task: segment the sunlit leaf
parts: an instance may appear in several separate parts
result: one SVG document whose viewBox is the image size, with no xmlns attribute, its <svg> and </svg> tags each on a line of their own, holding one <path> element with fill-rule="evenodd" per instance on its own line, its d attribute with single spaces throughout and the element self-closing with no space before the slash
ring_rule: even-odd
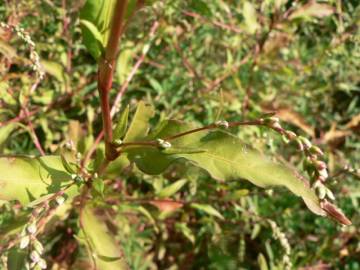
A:
<svg viewBox="0 0 360 270">
<path fill-rule="evenodd" d="M 110 30 L 111 22 L 114 6 L 116 2 L 115 0 L 87 0 L 80 13 L 80 18 L 82 21 L 82 31 L 84 43 L 87 48 L 95 59 L 98 59 L 107 43 Z M 84 25 L 84 21 L 86 22 Z"/>
<path fill-rule="evenodd" d="M 129 106 L 126 106 L 126 107 L 121 113 L 119 117 L 118 122 L 114 130 L 113 136 L 114 140 L 121 139 L 125 135 L 128 123 L 129 110 Z"/>
<path fill-rule="evenodd" d="M 11 133 L 17 128 L 17 124 L 15 123 L 10 123 L 4 126 L 0 126 L 0 150 L 3 145 L 8 139 Z"/>
<path fill-rule="evenodd" d="M 96 269 L 108 270 L 119 269 L 117 270 L 129 269 L 124 257 L 123 253 L 119 245 L 115 240 L 108 230 L 105 224 L 95 215 L 94 211 L 91 207 L 87 206 L 83 209 L 81 218 L 82 230 L 87 244 L 90 251 L 94 253 L 93 256 L 96 263 Z"/>
<path fill-rule="evenodd" d="M 261 253 L 259 253 L 258 258 L 258 262 L 260 270 L 267 270 L 269 269 L 267 264 L 265 256 Z"/>
<path fill-rule="evenodd" d="M 42 60 L 41 63 L 46 73 L 47 73 L 54 77 L 60 82 L 65 83 L 67 80 L 68 79 L 66 73 L 65 75 L 64 67 L 60 64 L 56 62 L 52 61 Z"/>
<path fill-rule="evenodd" d="M 247 26 L 247 31 L 251 34 L 255 33 L 256 31 L 259 27 L 259 25 L 257 21 L 257 16 L 255 8 L 251 2 L 246 1 L 244 4 L 243 9 L 243 15 L 245 20 L 246 28 Z"/>
<path fill-rule="evenodd" d="M 92 186 L 95 192 L 102 197 L 104 196 L 104 189 L 105 187 L 103 179 L 99 178 L 95 178 L 93 181 Z"/>
<path fill-rule="evenodd" d="M 193 244 L 195 243 L 195 236 L 189 227 L 184 223 L 176 223 L 175 226 L 175 228 L 179 231 Z"/>
<path fill-rule="evenodd" d="M 82 29 L 83 39 L 83 41 L 90 53 L 95 59 L 98 59 L 101 55 L 104 50 L 104 44 L 103 37 L 96 26 L 91 22 L 86 20 L 80 20 L 80 24 Z"/>
<path fill-rule="evenodd" d="M 200 210 L 210 215 L 215 216 L 221 219 L 224 219 L 224 217 L 213 207 L 211 205 L 205 204 L 192 203 L 191 206 L 192 207 L 198 210 Z"/>
<path fill-rule="evenodd" d="M 7 261 L 7 269 L 12 270 L 20 270 L 24 269 L 24 267 L 26 260 L 26 252 L 21 250 L 17 250 L 16 248 L 12 248 L 9 252 L 8 254 Z"/>
<path fill-rule="evenodd" d="M 50 193 L 55 193 L 72 182 L 71 176 L 65 169 L 59 156 L 30 157 L 26 156 L 2 156 L 0 159 L 0 188 L 0 200 L 18 200 L 24 205 L 41 197 Z M 70 195 L 76 193 L 76 187 L 71 187 L 68 191 Z"/>
<path fill-rule="evenodd" d="M 149 128 L 149 120 L 153 117 L 154 113 L 154 108 L 151 106 L 143 102 L 139 102 L 138 106 L 130 126 L 125 136 L 124 141 L 125 142 L 140 140 L 146 136 L 148 132 Z"/>
<path fill-rule="evenodd" d="M 171 196 L 180 190 L 187 182 L 187 180 L 185 179 L 181 179 L 177 181 L 159 191 L 157 194 L 158 197 L 163 198 L 169 197 Z"/>
<path fill-rule="evenodd" d="M 279 186 L 283 186 L 287 188 L 295 194 L 302 197 L 310 210 L 317 214 L 325 215 L 325 213 L 321 208 L 317 197 L 298 173 L 280 163 L 273 161 L 249 145 L 243 142 L 238 138 L 228 133 L 221 131 L 214 131 L 210 132 L 205 131 L 196 133 L 170 141 L 174 147 L 191 147 L 205 150 L 204 152 L 188 154 L 189 153 L 168 154 L 164 153 L 155 147 L 143 147 L 128 150 L 130 160 L 134 161 L 140 169 L 149 174 L 158 174 L 162 172 L 176 159 L 183 158 L 192 162 L 197 166 L 206 170 L 213 178 L 221 180 L 236 180 L 245 179 L 260 187 Z M 167 121 L 156 131 L 148 136 L 148 139 L 162 138 L 191 129 L 191 126 L 177 121 Z"/>
</svg>

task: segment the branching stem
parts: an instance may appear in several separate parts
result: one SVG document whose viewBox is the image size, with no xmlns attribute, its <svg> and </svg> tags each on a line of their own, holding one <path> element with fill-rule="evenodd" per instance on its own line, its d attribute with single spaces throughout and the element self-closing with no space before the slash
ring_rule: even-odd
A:
<svg viewBox="0 0 360 270">
<path fill-rule="evenodd" d="M 171 141 L 179 138 L 185 136 L 195 133 L 203 131 L 216 129 L 221 127 L 218 124 L 214 123 L 206 126 L 190 130 L 170 136 L 164 138 L 160 138 L 166 141 Z M 136 146 L 146 146 L 157 147 L 159 146 L 157 141 L 155 140 L 151 140 L 149 141 L 142 141 L 128 142 L 121 144 L 118 148 L 120 149 L 119 154 L 122 148 L 123 149 L 127 147 Z M 239 121 L 228 123 L 229 127 L 243 126 L 248 125 L 261 125 L 270 127 L 261 119 L 257 119 L 259 120 L 243 121 Z"/>
</svg>

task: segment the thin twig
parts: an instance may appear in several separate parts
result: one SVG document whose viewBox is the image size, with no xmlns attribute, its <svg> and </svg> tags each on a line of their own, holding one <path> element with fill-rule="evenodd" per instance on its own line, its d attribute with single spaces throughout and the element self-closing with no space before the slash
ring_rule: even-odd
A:
<svg viewBox="0 0 360 270">
<path fill-rule="evenodd" d="M 198 19 L 202 22 L 210 23 L 222 29 L 227 30 L 234 32 L 238 34 L 244 33 L 244 31 L 242 29 L 238 28 L 235 26 L 223 23 L 224 22 L 214 21 L 210 21 L 206 19 L 200 15 L 196 13 L 188 11 L 183 11 L 181 12 L 187 16 L 192 17 Z"/>
<path fill-rule="evenodd" d="M 43 157 L 45 154 L 45 152 L 42 147 L 34 129 L 32 122 L 28 113 L 28 111 L 25 107 L 23 110 L 25 115 L 27 118 L 28 123 L 28 127 L 32 135 L 35 146 Z"/>
<path fill-rule="evenodd" d="M 133 78 L 140 66 L 143 62 L 150 48 L 150 43 L 153 39 L 156 31 L 159 25 L 159 21 L 155 21 L 152 26 L 149 33 L 149 40 L 145 45 L 143 49 L 142 53 L 133 67 L 127 78 L 121 87 L 115 99 L 111 109 L 111 117 L 112 119 L 119 108 L 119 105 L 121 101 L 122 97 L 128 88 L 129 84 Z"/>
</svg>

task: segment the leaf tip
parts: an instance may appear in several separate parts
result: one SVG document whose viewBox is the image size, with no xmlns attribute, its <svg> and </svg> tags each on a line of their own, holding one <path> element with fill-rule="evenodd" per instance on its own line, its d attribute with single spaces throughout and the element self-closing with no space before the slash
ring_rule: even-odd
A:
<svg viewBox="0 0 360 270">
<path fill-rule="evenodd" d="M 337 207 L 333 204 L 325 200 L 325 201 L 321 203 L 321 208 L 331 217 L 340 223 L 347 226 L 352 224 L 352 223 L 345 215 L 340 208 Z"/>
</svg>

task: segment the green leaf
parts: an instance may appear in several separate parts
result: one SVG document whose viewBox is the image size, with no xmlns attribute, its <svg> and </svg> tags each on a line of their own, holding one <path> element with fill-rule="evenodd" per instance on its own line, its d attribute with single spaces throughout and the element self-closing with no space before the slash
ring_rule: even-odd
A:
<svg viewBox="0 0 360 270">
<path fill-rule="evenodd" d="M 191 203 L 191 207 L 195 209 L 200 210 L 210 215 L 215 216 L 223 220 L 224 218 L 215 208 L 210 205 L 206 204 Z"/>
<path fill-rule="evenodd" d="M 90 54 L 97 60 L 101 55 L 105 49 L 103 41 L 103 37 L 96 26 L 91 22 L 86 20 L 80 20 L 81 30 L 82 28 L 83 41 Z"/>
<path fill-rule="evenodd" d="M 50 193 L 55 193 L 72 182 L 71 176 L 65 169 L 59 156 L 46 156 L 40 157 L 18 156 L 2 156 L 0 159 L 0 188 L 0 200 L 19 200 L 23 205 L 27 205 L 30 202 Z M 75 187 L 71 187 L 66 191 L 71 195 L 76 194 L 77 190 Z"/>
<path fill-rule="evenodd" d="M 94 211 L 95 210 L 88 206 L 85 206 L 81 216 L 82 231 L 86 239 L 86 242 L 90 250 L 94 254 L 94 258 L 96 265 L 96 269 L 107 270 L 111 270 L 116 269 L 120 270 L 125 269 L 129 269 L 120 246 L 116 243 L 114 238 L 109 232 L 105 224 L 95 215 Z"/>
<path fill-rule="evenodd" d="M 26 256 L 27 255 L 26 252 L 19 250 L 15 249 L 17 248 L 13 248 L 9 251 L 7 259 L 7 269 L 12 270 L 20 270 L 24 269 Z"/>
<path fill-rule="evenodd" d="M 95 59 L 98 59 L 103 51 L 107 44 L 110 31 L 112 16 L 116 0 L 87 0 L 80 12 L 81 26 L 83 37 L 84 43 L 87 48 L 91 54 Z"/>
<path fill-rule="evenodd" d="M 135 141 L 143 139 L 147 135 L 149 128 L 149 123 L 150 119 L 154 116 L 154 109 L 152 106 L 145 103 L 141 101 L 139 103 L 133 119 L 131 124 L 125 136 L 124 141 L 125 142 Z"/>
<path fill-rule="evenodd" d="M 249 190 L 247 189 L 239 189 L 241 190 L 237 190 L 233 191 L 227 195 L 226 196 L 225 198 L 228 200 L 237 200 L 243 197 L 248 195 L 249 194 Z"/>
<path fill-rule="evenodd" d="M 192 0 L 190 4 L 190 7 L 196 12 L 197 12 L 203 16 L 207 16 L 208 17 L 212 15 L 211 10 L 210 10 L 206 1 L 200 0 Z"/>
<path fill-rule="evenodd" d="M 181 158 L 180 154 L 177 150 L 177 154 L 168 154 L 167 151 L 171 151 L 172 147 L 174 149 L 184 148 L 189 149 L 187 145 L 191 144 L 192 141 L 196 139 L 198 135 L 190 134 L 190 135 L 179 138 L 171 142 L 172 146 L 171 148 L 164 151 L 154 147 L 142 147 L 127 149 L 124 150 L 130 154 L 128 156 L 130 160 L 135 162 L 139 169 L 148 174 L 153 174 L 151 175 L 159 174 L 166 170 L 171 163 L 175 160 Z M 152 133 L 143 140 L 153 140 L 159 138 L 163 138 L 186 131 L 192 128 L 192 126 L 175 120 L 166 120 L 161 123 L 158 126 Z"/>
<path fill-rule="evenodd" d="M 176 223 L 175 226 L 175 228 L 179 231 L 193 244 L 195 243 L 195 236 L 189 227 L 184 223 Z"/>
<path fill-rule="evenodd" d="M 41 60 L 41 64 L 43 67 L 46 73 L 47 73 L 54 77 L 60 82 L 65 83 L 68 79 L 66 74 L 62 65 L 58 63 L 53 61 Z"/>
<path fill-rule="evenodd" d="M 101 196 L 102 198 L 104 195 L 104 183 L 103 179 L 99 178 L 95 178 L 93 181 L 92 186 L 95 192 Z"/>
<path fill-rule="evenodd" d="M 174 194 L 180 190 L 187 182 L 187 180 L 185 179 L 181 179 L 164 188 L 157 193 L 157 196 L 160 198 L 164 198 L 172 196 Z"/>
<path fill-rule="evenodd" d="M 60 154 L 61 159 L 62 163 L 63 166 L 68 173 L 73 174 L 75 173 L 75 168 L 71 167 L 73 166 L 69 164 L 71 163 L 68 162 L 63 154 Z"/>
<path fill-rule="evenodd" d="M 164 90 L 162 86 L 159 81 L 158 81 L 154 78 L 150 76 L 147 76 L 147 78 L 149 82 L 149 83 L 153 89 L 158 93 L 156 94 L 160 94 L 164 93 Z"/>
<path fill-rule="evenodd" d="M 267 270 L 269 269 L 267 264 L 265 256 L 261 253 L 259 253 L 258 257 L 257 261 L 258 259 L 258 262 L 260 270 Z"/>
<path fill-rule="evenodd" d="M 0 127 L 0 150 L 5 143 L 9 137 L 12 132 L 16 129 L 17 125 L 16 123 L 10 123 L 4 126 Z"/>
<path fill-rule="evenodd" d="M 122 47 L 122 49 L 119 55 L 116 63 L 116 67 L 114 76 L 116 80 L 119 85 L 122 85 L 125 81 L 132 68 L 131 64 L 134 57 L 134 48 L 136 48 L 134 43 L 130 41 L 124 41 Z"/>
<path fill-rule="evenodd" d="M 111 257 L 99 255 L 96 256 L 101 260 L 105 262 L 114 262 L 118 260 L 120 260 L 123 258 L 121 257 Z"/>
<path fill-rule="evenodd" d="M 243 14 L 245 21 L 246 28 L 248 32 L 248 33 L 253 34 L 258 30 L 260 26 L 259 25 L 257 21 L 257 14 L 255 9 L 252 3 L 247 1 L 247 2 L 244 3 L 243 10 Z"/>
<path fill-rule="evenodd" d="M 126 150 L 129 154 L 128 156 L 130 160 L 135 162 L 139 169 L 149 174 L 158 174 L 163 172 L 173 162 L 178 159 L 183 158 L 192 162 L 197 166 L 206 170 L 213 178 L 221 180 L 236 180 L 245 179 L 260 187 L 266 188 L 272 186 L 283 186 L 287 188 L 295 194 L 302 197 L 310 210 L 319 215 L 326 215 L 319 205 L 319 201 L 313 190 L 305 183 L 303 178 L 298 173 L 284 165 L 274 161 L 262 154 L 251 146 L 243 142 L 238 138 L 228 133 L 221 131 L 202 131 L 178 138 L 170 142 L 175 147 L 195 148 L 205 150 L 204 152 L 198 153 L 184 153 L 169 155 L 154 147 L 140 147 Z M 165 138 L 172 135 L 192 129 L 190 125 L 182 123 L 178 121 L 168 120 L 161 124 L 159 128 L 145 139 L 152 140 L 155 138 Z"/>
<path fill-rule="evenodd" d="M 120 115 L 118 122 L 114 130 L 114 132 L 113 134 L 114 140 L 122 139 L 126 132 L 128 123 L 129 110 L 129 106 L 127 106 L 122 112 Z"/>
<path fill-rule="evenodd" d="M 121 172 L 127 167 L 131 164 L 130 163 L 125 153 L 121 155 L 116 159 L 110 163 L 105 172 L 105 177 L 118 177 Z"/>
</svg>

